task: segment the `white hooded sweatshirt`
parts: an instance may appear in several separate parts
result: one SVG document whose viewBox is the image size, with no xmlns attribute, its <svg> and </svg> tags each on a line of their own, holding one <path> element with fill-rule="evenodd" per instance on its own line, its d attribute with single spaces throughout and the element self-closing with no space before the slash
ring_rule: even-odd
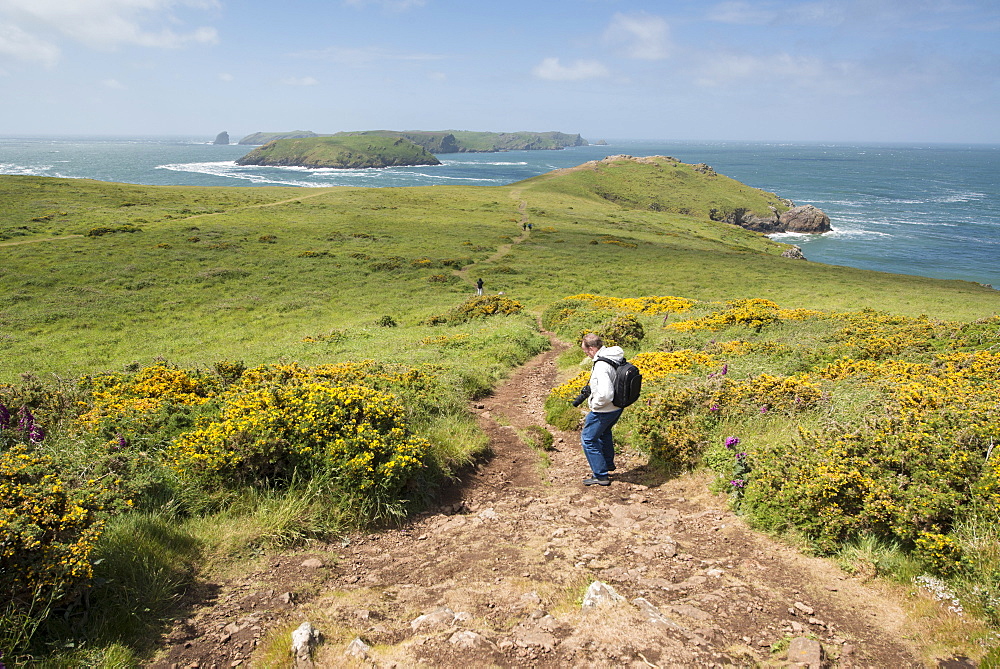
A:
<svg viewBox="0 0 1000 669">
<path fill-rule="evenodd" d="M 616 371 L 612 365 L 597 359 L 604 357 L 617 363 L 624 360 L 624 350 L 618 346 L 604 346 L 594 355 L 594 362 L 589 383 L 591 390 L 591 394 L 588 399 L 589 409 L 594 412 L 604 413 L 621 409 L 613 404 L 614 392 L 614 382 Z"/>
</svg>

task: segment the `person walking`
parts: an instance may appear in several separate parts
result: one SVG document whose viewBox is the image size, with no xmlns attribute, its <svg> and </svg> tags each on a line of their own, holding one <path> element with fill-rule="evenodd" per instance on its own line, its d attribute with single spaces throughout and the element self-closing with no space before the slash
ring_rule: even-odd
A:
<svg viewBox="0 0 1000 669">
<path fill-rule="evenodd" d="M 483 287 L 484 283 L 482 278 L 479 278 L 476 283 L 477 289 L 477 296 L 482 296 L 483 294 Z"/>
<path fill-rule="evenodd" d="M 613 404 L 616 369 L 607 359 L 619 365 L 624 359 L 624 352 L 620 346 L 605 347 L 601 337 L 593 333 L 588 333 L 582 338 L 581 347 L 586 355 L 594 361 L 589 383 L 590 394 L 587 399 L 589 411 L 585 419 L 581 434 L 582 448 L 591 470 L 591 476 L 582 482 L 587 486 L 596 485 L 607 486 L 611 484 L 609 472 L 616 470 L 614 461 L 615 453 L 612 429 L 621 416 L 623 409 Z"/>
</svg>

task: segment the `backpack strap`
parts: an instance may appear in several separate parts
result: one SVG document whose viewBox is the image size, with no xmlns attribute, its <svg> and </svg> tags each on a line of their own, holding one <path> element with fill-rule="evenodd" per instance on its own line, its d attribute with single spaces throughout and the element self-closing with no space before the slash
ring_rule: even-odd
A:
<svg viewBox="0 0 1000 669">
<path fill-rule="evenodd" d="M 595 362 L 602 361 L 609 364 L 613 369 L 617 370 L 620 365 L 625 363 L 627 361 L 623 358 L 621 362 L 616 362 L 608 358 L 601 356 L 595 358 Z"/>
</svg>

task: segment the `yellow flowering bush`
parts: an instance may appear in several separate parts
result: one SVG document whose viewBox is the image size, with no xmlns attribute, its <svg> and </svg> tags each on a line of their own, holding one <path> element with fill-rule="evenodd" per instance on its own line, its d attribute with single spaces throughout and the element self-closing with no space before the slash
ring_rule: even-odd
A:
<svg viewBox="0 0 1000 669">
<path fill-rule="evenodd" d="M 81 388 L 89 392 L 89 398 L 82 404 L 78 422 L 85 431 L 97 433 L 108 439 L 117 434 L 150 434 L 170 426 L 180 429 L 189 424 L 182 418 L 197 412 L 197 408 L 206 403 L 218 389 L 220 383 L 207 376 L 179 369 L 164 363 L 159 363 L 133 373 L 113 373 L 81 378 Z"/>
<path fill-rule="evenodd" d="M 447 313 L 433 316 L 428 319 L 428 324 L 433 325 L 445 323 L 458 323 L 494 315 L 511 315 L 519 313 L 523 310 L 523 305 L 515 300 L 502 295 L 482 295 L 470 298 Z"/>
<path fill-rule="evenodd" d="M 801 411 L 814 407 L 820 400 L 823 394 L 821 387 L 807 374 L 802 373 L 790 376 L 776 376 L 768 374 L 762 374 L 743 380 L 724 379 L 720 389 L 715 397 L 717 404 L 731 409 L 735 408 L 766 413 L 772 411 L 794 412 Z"/>
<path fill-rule="evenodd" d="M 328 474 L 344 492 L 390 497 L 399 493 L 402 488 L 425 464 L 430 443 L 408 433 L 402 402 L 391 395 L 362 385 L 332 385 L 312 382 L 229 392 L 223 399 L 220 416 L 197 429 L 178 436 L 168 450 L 168 460 L 181 476 L 193 478 L 204 484 L 223 487 L 263 483 L 286 483 L 297 470 Z"/>
<path fill-rule="evenodd" d="M 645 383 L 655 383 L 673 375 L 689 373 L 694 368 L 716 365 L 719 361 L 713 356 L 705 353 L 693 351 L 689 349 L 677 350 L 679 351 L 661 352 L 645 352 L 637 355 L 629 360 L 641 371 Z"/>
<path fill-rule="evenodd" d="M 55 473 L 56 468 L 49 458 L 32 452 L 24 445 L 0 450 L 0 589 L 16 609 L 28 609 L 34 600 L 64 602 L 76 596 L 92 576 L 90 555 L 101 532 L 102 524 L 97 515 L 101 508 L 98 483 L 92 481 L 89 489 L 74 489 Z"/>
<path fill-rule="evenodd" d="M 700 330 L 717 331 L 730 326 L 742 326 L 759 332 L 766 326 L 782 321 L 827 317 L 823 312 L 803 309 L 783 309 L 771 300 L 758 298 L 727 301 L 724 306 L 701 318 L 671 323 L 665 326 L 669 329 L 685 332 Z"/>
<path fill-rule="evenodd" d="M 695 304 L 694 300 L 670 296 L 649 296 L 633 298 L 620 298 L 590 294 L 580 294 L 563 298 L 563 301 L 577 301 L 589 303 L 593 309 L 601 309 L 623 313 L 631 313 L 649 315 L 657 315 L 667 313 L 682 313 L 687 311 Z"/>
</svg>

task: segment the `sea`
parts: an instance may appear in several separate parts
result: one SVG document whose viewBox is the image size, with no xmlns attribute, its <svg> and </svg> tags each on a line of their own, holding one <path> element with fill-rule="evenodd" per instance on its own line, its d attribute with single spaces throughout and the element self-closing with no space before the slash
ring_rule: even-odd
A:
<svg viewBox="0 0 1000 669">
<path fill-rule="evenodd" d="M 243 145 L 217 145 L 198 137 L 0 137 L 0 174 L 9 174 L 92 179 L 133 184 L 256 187 L 260 186 L 319 187 L 332 186 L 399 187 L 443 184 L 504 185 L 554 170 L 617 154 L 670 156 L 687 163 L 707 163 L 720 173 L 804 205 L 816 205 L 830 216 L 833 231 L 822 235 L 778 234 L 773 238 L 800 246 L 808 261 L 1000 286 L 1000 145 L 817 143 L 608 139 L 606 145 L 592 145 L 549 151 L 443 154 L 439 166 L 347 170 L 241 166 L 234 162 L 254 147 Z"/>
</svg>

